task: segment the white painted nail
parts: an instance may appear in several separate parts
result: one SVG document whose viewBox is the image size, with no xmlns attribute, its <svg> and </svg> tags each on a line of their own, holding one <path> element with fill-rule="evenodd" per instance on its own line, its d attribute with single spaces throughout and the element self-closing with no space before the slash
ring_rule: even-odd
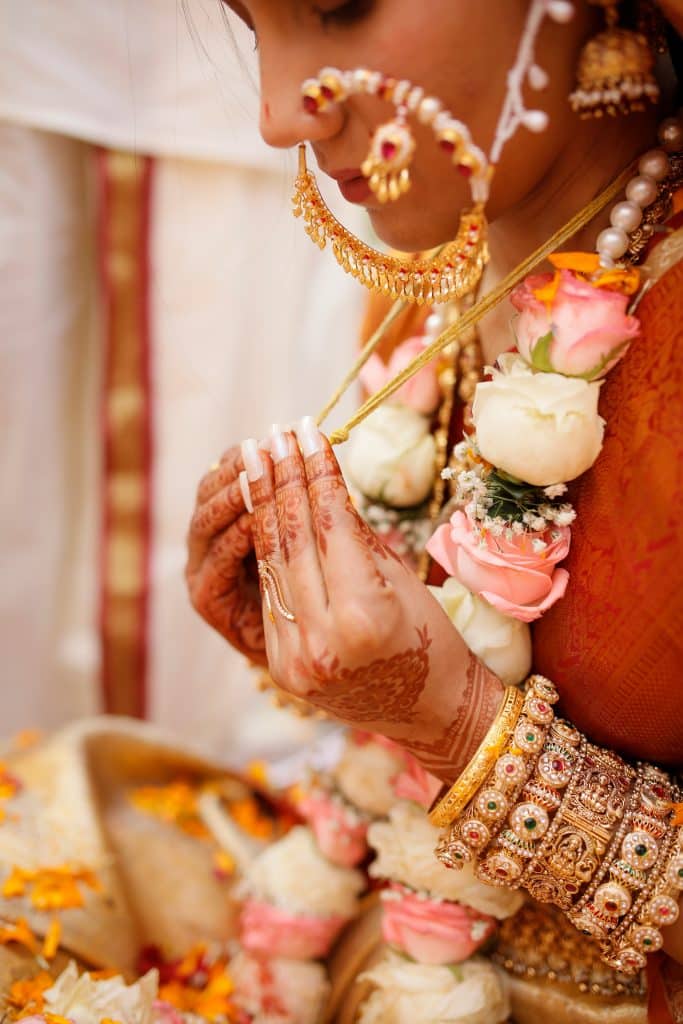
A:
<svg viewBox="0 0 683 1024">
<path fill-rule="evenodd" d="M 308 457 L 322 450 L 322 436 L 315 420 L 312 416 L 306 416 L 297 424 L 296 433 L 304 456 Z"/>
<path fill-rule="evenodd" d="M 288 457 L 290 453 L 288 439 L 277 424 L 272 425 L 270 437 L 270 448 L 272 456 L 274 462 L 277 463 Z"/>
<path fill-rule="evenodd" d="M 241 471 L 239 475 L 239 482 L 240 488 L 246 509 L 250 514 L 254 512 L 253 504 L 250 493 L 247 475 L 246 471 Z"/>
<path fill-rule="evenodd" d="M 241 443 L 241 450 L 248 481 L 252 482 L 258 480 L 262 476 L 264 471 L 263 464 L 259 451 L 259 445 L 255 439 L 250 438 Z"/>
</svg>

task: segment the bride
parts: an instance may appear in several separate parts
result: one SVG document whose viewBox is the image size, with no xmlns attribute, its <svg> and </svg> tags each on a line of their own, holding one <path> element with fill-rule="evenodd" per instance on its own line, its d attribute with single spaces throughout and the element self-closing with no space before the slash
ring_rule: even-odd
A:
<svg viewBox="0 0 683 1024">
<path fill-rule="evenodd" d="M 228 449 L 200 482 L 188 543 L 187 581 L 193 606 L 227 641 L 268 672 L 279 694 L 351 726 L 338 760 L 276 797 L 118 721 L 80 726 L 35 751 L 9 755 L 0 775 L 2 880 L 0 955 L 8 1012 L 37 1024 L 193 1024 L 197 1019 L 250 1024 L 374 1024 L 602 1022 L 669 1024 L 683 1020 L 683 794 L 676 774 L 681 766 L 681 503 L 683 499 L 680 341 L 683 305 L 683 120 L 675 105 L 678 3 L 654 6 L 603 0 L 493 0 L 478 4 L 438 0 L 235 0 L 228 5 L 253 30 L 261 63 L 261 134 L 271 146 L 306 145 L 347 200 L 365 207 L 378 237 L 400 253 L 379 252 L 349 234 L 328 212 L 301 152 L 294 207 L 315 241 L 327 244 L 342 267 L 378 293 L 380 323 L 356 368 L 371 395 L 347 426 L 326 437 L 313 416 Z M 66 967 L 59 946 L 86 965 L 146 975 L 132 985 Z M 42 970 L 16 981 L 16 945 Z M 350 435 L 349 490 L 333 449 Z"/>
<path fill-rule="evenodd" d="M 556 258 L 552 291 L 518 290 L 513 297 L 522 324 L 546 305 L 551 339 L 565 275 L 596 289 L 596 274 L 623 271 L 657 252 L 651 238 L 675 237 L 677 199 L 635 257 L 627 248 L 665 178 L 677 193 L 668 154 L 681 148 L 680 121 L 663 119 L 672 99 L 656 101 L 651 79 L 631 104 L 628 84 L 602 83 L 627 56 L 617 3 L 546 3 L 532 33 L 534 3 L 418 4 L 396 0 L 306 3 L 295 0 L 237 0 L 229 6 L 253 31 L 260 61 L 261 132 L 267 144 L 289 148 L 306 139 L 321 172 L 334 180 L 346 200 L 364 206 L 381 241 L 403 251 L 423 251 L 459 236 L 463 211 L 485 198 L 490 256 L 480 295 L 491 289 L 632 166 L 611 201 L 594 204 L 562 246 L 592 259 Z M 232 644 L 268 668 L 276 687 L 340 720 L 395 741 L 445 785 L 431 819 L 451 828 L 441 847 L 444 860 L 479 858 L 458 829 L 463 771 L 483 780 L 482 742 L 497 731 L 504 694 L 503 682 L 466 643 L 435 596 L 358 514 L 328 440 L 308 415 L 292 430 L 273 429 L 266 443 L 250 439 L 228 451 L 201 482 L 189 537 L 188 584 L 194 607 Z M 605 351 L 600 373 L 587 365 L 563 371 L 599 396 L 606 433 L 594 420 L 590 439 L 565 439 L 573 455 L 548 477 L 533 462 L 544 457 L 531 434 L 527 454 L 521 418 L 496 418 L 498 440 L 482 442 L 491 431 L 491 387 L 511 383 L 505 355 L 490 384 L 480 384 L 473 414 L 480 461 L 534 485 L 569 484 L 576 520 L 556 560 L 565 559 L 545 601 L 513 611 L 507 582 L 492 599 L 489 573 L 479 585 L 462 561 L 490 543 L 473 517 L 457 513 L 430 541 L 430 553 L 452 576 L 497 607 L 533 625 L 533 668 L 554 681 L 564 713 L 602 766 L 593 777 L 580 759 L 573 764 L 597 809 L 614 799 L 616 760 L 609 752 L 671 770 L 681 763 L 680 588 L 674 566 L 680 565 L 681 423 L 677 397 L 681 370 L 672 345 L 681 317 L 681 264 L 670 257 L 665 270 L 649 271 L 649 291 L 638 307 L 639 326 L 624 325 L 619 358 L 637 332 L 628 353 L 601 386 L 591 382 L 618 361 Z M 572 921 L 608 946 L 632 902 L 632 887 L 619 883 L 604 848 L 624 837 L 616 829 L 597 835 L 584 825 L 562 849 L 597 857 L 583 878 L 600 903 L 558 897 L 556 877 L 533 859 L 546 888 L 526 870 L 524 888 L 565 908 Z M 480 323 L 480 341 L 487 366 L 511 347 L 510 308 L 503 304 Z M 498 839 L 484 866 L 514 885 L 524 864 Z M 525 352 L 535 370 L 563 372 L 558 348 L 545 363 Z M 680 925 L 665 929 L 665 948 L 682 957 Z M 671 805 L 679 799 L 671 777 L 661 773 Z M 405 103 L 416 113 L 406 143 Z M 382 135 L 391 99 L 398 113 Z M 640 784 L 630 775 L 625 806 Z M 624 942 L 610 962 L 623 968 Z M 646 59 L 640 85 L 649 80 Z M 483 154 L 495 154 L 493 171 Z M 396 148 L 407 157 L 397 166 Z"/>
</svg>

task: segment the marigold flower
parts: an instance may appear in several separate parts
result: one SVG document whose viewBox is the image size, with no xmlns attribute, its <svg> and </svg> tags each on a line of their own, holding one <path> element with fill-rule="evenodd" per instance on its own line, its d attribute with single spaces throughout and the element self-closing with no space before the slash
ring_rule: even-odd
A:
<svg viewBox="0 0 683 1024">
<path fill-rule="evenodd" d="M 129 798 L 132 805 L 141 812 L 157 817 L 178 827 L 188 834 L 198 838 L 208 838 L 209 832 L 198 814 L 198 788 L 183 780 L 177 780 L 169 784 L 144 786 L 131 791 Z"/>
<path fill-rule="evenodd" d="M 83 906 L 84 898 L 79 885 L 84 885 L 96 891 L 101 891 L 101 885 L 95 873 L 89 869 L 63 865 L 61 866 L 28 870 L 14 866 L 2 885 L 2 896 L 8 899 L 17 898 L 27 895 L 33 906 L 39 910 L 49 910 L 64 909 Z"/>
<path fill-rule="evenodd" d="M 43 1010 L 44 1004 L 43 993 L 53 985 L 54 980 L 48 972 L 42 971 L 32 977 L 18 980 L 12 983 L 6 998 L 9 1005 L 21 1011 L 20 1017 L 35 1013 L 39 1013 Z"/>
<path fill-rule="evenodd" d="M 44 957 L 48 961 L 54 958 L 58 950 L 61 936 L 61 925 L 58 919 L 54 918 L 51 923 L 45 936 L 43 944 L 42 953 Z"/>
<path fill-rule="evenodd" d="M 23 918 L 19 918 L 17 921 L 10 924 L 0 926 L 0 945 L 6 945 L 12 943 L 16 943 L 25 947 L 33 954 L 37 952 L 39 947 L 37 939 L 27 922 Z"/>
</svg>

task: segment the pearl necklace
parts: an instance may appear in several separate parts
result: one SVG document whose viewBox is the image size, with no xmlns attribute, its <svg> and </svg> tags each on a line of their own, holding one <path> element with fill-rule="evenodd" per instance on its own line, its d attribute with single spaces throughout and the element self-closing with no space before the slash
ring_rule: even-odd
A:
<svg viewBox="0 0 683 1024">
<path fill-rule="evenodd" d="M 683 113 L 675 117 L 668 118 L 660 125 L 658 137 L 661 147 L 646 152 L 640 159 L 638 165 L 638 174 L 629 181 L 625 189 L 626 199 L 619 202 L 611 209 L 610 226 L 601 231 L 596 240 L 596 248 L 602 267 L 611 268 L 628 252 L 631 242 L 630 235 L 638 229 L 643 219 L 643 211 L 658 199 L 659 186 L 671 173 L 672 169 L 668 154 L 680 152 L 683 148 Z"/>
</svg>

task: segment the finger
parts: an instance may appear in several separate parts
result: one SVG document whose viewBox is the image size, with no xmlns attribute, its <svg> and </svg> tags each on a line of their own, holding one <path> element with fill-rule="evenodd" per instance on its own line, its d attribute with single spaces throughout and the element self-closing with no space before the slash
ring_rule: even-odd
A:
<svg viewBox="0 0 683 1024">
<path fill-rule="evenodd" d="M 286 628 L 291 625 L 295 610 L 284 581 L 284 561 L 279 539 L 274 480 L 273 462 L 269 454 L 259 450 L 257 442 L 251 438 L 243 443 L 242 449 L 252 503 L 254 509 L 252 526 L 263 601 L 263 614 L 270 665 L 277 661 L 281 635 L 286 635 Z"/>
<path fill-rule="evenodd" d="M 190 523 L 190 539 L 195 540 L 207 540 L 228 527 L 249 509 L 245 509 L 245 498 L 239 477 L 218 491 L 209 499 L 197 507 Z"/>
<path fill-rule="evenodd" d="M 299 616 L 312 625 L 327 607 L 327 595 L 318 554 L 311 510 L 304 462 L 294 435 L 274 430 L 271 436 L 271 449 L 274 466 L 275 496 L 280 547 L 285 565 L 287 587 Z"/>
<path fill-rule="evenodd" d="M 187 570 L 188 589 L 193 606 L 208 622 L 232 643 L 250 657 L 262 660 L 264 645 L 261 599 L 258 583 L 250 578 L 245 561 L 253 550 L 251 517 L 245 514 L 212 541 L 199 567 L 195 571 L 190 564 Z"/>
<path fill-rule="evenodd" d="M 233 446 L 222 455 L 218 464 L 212 467 L 201 479 L 197 491 L 197 504 L 203 504 L 235 480 L 244 468 L 240 446 Z"/>
<path fill-rule="evenodd" d="M 366 592 L 386 589 L 389 584 L 381 567 L 388 557 L 385 548 L 361 520 L 353 506 L 337 460 L 327 439 L 321 434 L 312 418 L 306 418 L 296 431 L 303 453 L 315 537 L 331 609 L 337 614 L 350 602 L 357 606 L 359 596 Z"/>
</svg>

